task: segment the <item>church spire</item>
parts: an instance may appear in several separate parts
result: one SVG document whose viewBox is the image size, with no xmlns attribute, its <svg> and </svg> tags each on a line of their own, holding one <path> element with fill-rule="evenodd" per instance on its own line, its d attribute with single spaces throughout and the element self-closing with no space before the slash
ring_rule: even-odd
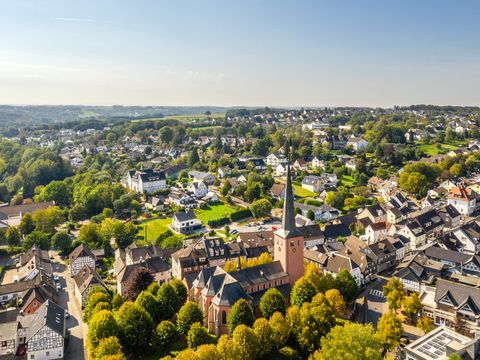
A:
<svg viewBox="0 0 480 360">
<path fill-rule="evenodd" d="M 287 177 L 285 191 L 285 195 L 283 211 L 282 225 L 282 229 L 286 237 L 298 236 L 299 232 L 295 225 L 294 201 L 294 197 L 293 190 L 291 182 L 290 161 L 290 141 L 289 141 L 285 152 L 287 160 Z"/>
</svg>

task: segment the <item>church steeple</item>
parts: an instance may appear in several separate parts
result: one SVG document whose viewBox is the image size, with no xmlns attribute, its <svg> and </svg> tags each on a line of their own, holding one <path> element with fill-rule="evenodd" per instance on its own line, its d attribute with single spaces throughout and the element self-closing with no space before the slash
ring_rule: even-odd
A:
<svg viewBox="0 0 480 360">
<path fill-rule="evenodd" d="M 293 190 L 291 182 L 290 159 L 290 142 L 288 142 L 285 153 L 287 160 L 287 177 L 285 191 L 285 195 L 283 211 L 282 224 L 282 229 L 284 233 L 284 238 L 299 236 L 300 232 L 296 227 L 295 223 L 294 202 L 294 197 Z"/>
</svg>

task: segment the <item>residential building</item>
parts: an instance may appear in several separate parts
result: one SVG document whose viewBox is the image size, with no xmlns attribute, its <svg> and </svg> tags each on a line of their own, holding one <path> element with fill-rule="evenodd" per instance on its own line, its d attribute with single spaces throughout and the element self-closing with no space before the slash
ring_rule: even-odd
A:
<svg viewBox="0 0 480 360">
<path fill-rule="evenodd" d="M 145 169 L 141 170 L 133 171 L 128 171 L 123 180 L 122 181 L 125 187 L 126 187 L 133 191 L 141 193 L 153 193 L 162 190 L 166 189 L 166 177 L 164 171 L 156 171 L 152 169 Z"/>
<path fill-rule="evenodd" d="M 171 228 L 175 231 L 182 234 L 192 233 L 202 228 L 202 223 L 196 217 L 193 211 L 188 211 L 184 212 L 179 212 L 174 214 L 172 221 Z"/>
<path fill-rule="evenodd" d="M 108 290 L 108 289 L 98 273 L 97 273 L 95 269 L 85 264 L 82 269 L 75 275 L 74 280 L 75 283 L 74 292 L 79 304 L 82 308 L 84 307 L 89 293 L 93 286 L 100 286 Z"/>
<path fill-rule="evenodd" d="M 95 269 L 96 260 L 95 256 L 87 244 L 83 243 L 78 246 L 70 253 L 69 258 L 70 276 L 75 277 L 81 270 L 86 265 L 94 269 Z"/>
<path fill-rule="evenodd" d="M 478 194 L 474 191 L 472 189 L 466 188 L 462 185 L 452 187 L 447 197 L 447 201 L 448 205 L 452 205 L 460 214 L 465 215 L 472 215 L 476 209 L 476 205 Z"/>
</svg>

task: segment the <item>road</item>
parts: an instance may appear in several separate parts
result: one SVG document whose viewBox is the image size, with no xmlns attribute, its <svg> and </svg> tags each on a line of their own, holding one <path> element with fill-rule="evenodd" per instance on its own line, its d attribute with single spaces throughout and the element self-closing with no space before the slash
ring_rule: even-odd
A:
<svg viewBox="0 0 480 360">
<path fill-rule="evenodd" d="M 64 262 L 56 252 L 51 252 L 53 256 L 52 260 L 54 275 L 58 275 L 60 278 L 60 283 L 63 289 L 59 291 L 59 305 L 68 310 L 70 314 L 70 318 L 67 321 L 67 328 L 70 332 L 70 338 L 68 347 L 66 349 L 64 358 L 67 360 L 83 360 L 88 358 L 86 354 L 86 342 L 87 326 L 82 321 L 82 312 L 79 304 L 74 295 L 74 281 L 71 277 L 67 267 Z"/>
<path fill-rule="evenodd" d="M 369 323 L 373 325 L 374 328 L 376 328 L 379 319 L 382 314 L 388 311 L 388 305 L 386 300 L 383 294 L 383 286 L 388 282 L 384 279 L 378 278 L 377 280 L 368 284 L 362 291 L 361 296 L 365 297 L 366 304 L 365 323 Z M 359 322 L 363 322 L 363 319 L 355 319 Z"/>
</svg>

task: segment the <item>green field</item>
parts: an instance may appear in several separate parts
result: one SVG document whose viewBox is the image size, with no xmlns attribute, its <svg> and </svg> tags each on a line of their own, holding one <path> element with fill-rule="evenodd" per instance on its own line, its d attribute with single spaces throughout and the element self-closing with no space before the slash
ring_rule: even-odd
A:
<svg viewBox="0 0 480 360">
<path fill-rule="evenodd" d="M 294 195 L 299 198 L 314 197 L 316 197 L 318 194 L 315 193 L 303 188 L 299 185 L 297 185 L 293 184 L 294 191 Z"/>
<path fill-rule="evenodd" d="M 139 230 L 138 235 L 144 238 L 147 242 L 152 242 L 156 241 L 159 235 L 169 230 L 168 226 L 172 220 L 171 218 L 166 218 L 164 219 L 157 219 L 149 220 L 138 225 Z M 145 234 L 147 234 L 147 239 L 145 239 Z"/>
<path fill-rule="evenodd" d="M 354 180 L 352 176 L 348 175 L 343 175 L 340 180 L 340 184 L 343 186 L 353 186 L 354 184 Z"/>
<path fill-rule="evenodd" d="M 436 144 L 423 144 L 419 146 L 419 149 L 425 152 L 427 156 L 433 156 L 437 154 L 442 150 L 447 151 L 458 149 L 458 146 L 449 144 L 443 144 L 441 145 L 441 149 L 438 148 Z"/>
<path fill-rule="evenodd" d="M 220 219 L 218 218 L 227 217 L 231 213 L 239 209 L 220 202 L 216 205 L 209 205 L 207 209 L 199 209 L 195 210 L 196 217 L 204 224 L 207 224 L 209 220 Z"/>
<path fill-rule="evenodd" d="M 208 118 L 216 118 L 214 119 L 222 118 L 222 120 L 225 116 L 225 113 L 212 113 L 211 115 L 199 114 L 177 115 L 166 116 L 162 118 L 149 118 L 133 120 L 136 122 L 137 121 L 147 121 L 145 120 L 154 121 L 169 120 L 173 119 L 174 120 L 178 120 L 184 122 L 190 122 L 194 120 L 204 120 Z"/>
</svg>

